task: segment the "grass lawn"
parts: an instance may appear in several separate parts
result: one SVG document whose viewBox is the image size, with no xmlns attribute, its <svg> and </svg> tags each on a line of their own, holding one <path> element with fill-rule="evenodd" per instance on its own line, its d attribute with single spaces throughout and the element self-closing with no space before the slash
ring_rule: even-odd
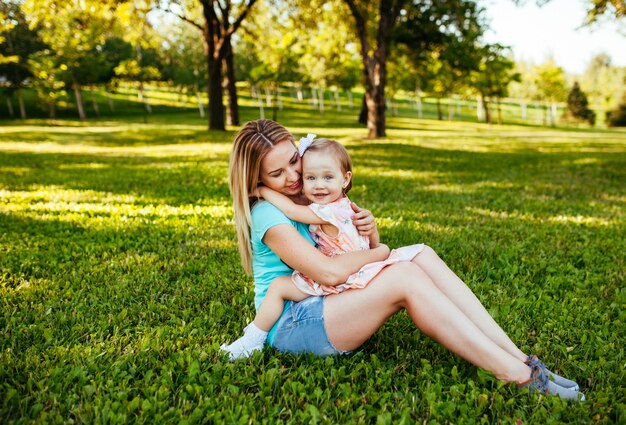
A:
<svg viewBox="0 0 626 425">
<path fill-rule="evenodd" d="M 626 131 L 555 129 L 527 126 L 504 126 L 414 119 L 409 110 L 390 120 L 387 140 L 365 140 L 365 130 L 354 124 L 354 111 L 315 113 L 304 108 L 288 107 L 278 117 L 298 137 L 310 132 L 345 142 L 356 166 L 352 199 L 376 214 L 383 241 L 393 246 L 424 242 L 432 246 L 474 291 L 523 351 L 539 354 L 552 369 L 579 381 L 589 401 L 579 404 L 523 393 L 461 360 L 415 329 L 406 313 L 397 314 L 355 354 L 337 358 L 284 355 L 268 349 L 250 359 L 232 363 L 219 356 L 219 344 L 235 339 L 254 315 L 252 283 L 239 266 L 226 173 L 233 132 L 207 132 L 197 112 L 157 109 L 145 125 L 140 114 L 122 119 L 107 117 L 85 123 L 69 120 L 3 121 L 0 133 L 0 422 L 291 423 L 626 423 L 626 290 L 624 283 L 626 240 Z M 257 111 L 250 106 L 242 108 L 243 120 L 256 118 Z"/>
</svg>

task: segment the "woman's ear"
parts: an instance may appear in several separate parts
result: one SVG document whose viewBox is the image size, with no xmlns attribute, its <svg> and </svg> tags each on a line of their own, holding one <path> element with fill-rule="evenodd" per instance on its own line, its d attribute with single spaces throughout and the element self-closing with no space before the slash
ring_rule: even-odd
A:
<svg viewBox="0 0 626 425">
<path fill-rule="evenodd" d="M 349 184 L 351 180 L 352 174 L 352 172 L 351 171 L 347 171 L 344 175 L 344 179 L 343 188 L 345 189 Z"/>
</svg>

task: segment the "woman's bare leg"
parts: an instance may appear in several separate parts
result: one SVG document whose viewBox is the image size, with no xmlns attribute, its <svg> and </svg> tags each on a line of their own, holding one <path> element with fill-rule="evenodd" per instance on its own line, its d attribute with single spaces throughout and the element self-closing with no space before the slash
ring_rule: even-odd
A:
<svg viewBox="0 0 626 425">
<path fill-rule="evenodd" d="M 513 356 L 522 361 L 526 360 L 527 356 L 514 344 L 508 336 L 491 316 L 469 287 L 451 270 L 432 248 L 425 246 L 424 250 L 414 258 L 413 262 L 419 266 L 430 278 L 441 292 L 455 304 L 480 330 L 499 346 Z"/>
<path fill-rule="evenodd" d="M 328 296 L 325 301 L 324 312 L 326 327 L 330 341 L 340 350 L 352 350 L 357 348 L 371 336 L 392 315 L 402 308 L 406 308 L 411 318 L 418 328 L 453 352 L 475 365 L 492 372 L 498 379 L 521 383 L 527 381 L 530 374 L 530 368 L 496 344 L 488 337 L 451 301 L 438 289 L 428 275 L 415 264 L 408 262 L 391 266 L 382 271 L 365 289 L 347 291 L 341 294 Z"/>
<path fill-rule="evenodd" d="M 257 313 L 253 322 L 260 329 L 266 332 L 270 330 L 282 314 L 284 306 L 284 301 L 301 301 L 311 296 L 300 291 L 291 280 L 291 276 L 284 276 L 275 279 L 270 285 L 266 295 Z"/>
</svg>

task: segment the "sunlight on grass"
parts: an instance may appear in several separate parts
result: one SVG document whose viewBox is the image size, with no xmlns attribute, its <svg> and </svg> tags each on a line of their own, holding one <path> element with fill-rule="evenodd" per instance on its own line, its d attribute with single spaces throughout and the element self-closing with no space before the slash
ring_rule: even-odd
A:
<svg viewBox="0 0 626 425">
<path fill-rule="evenodd" d="M 621 217 L 616 217 L 612 219 L 608 219 L 599 217 L 585 216 L 578 215 L 574 216 L 560 215 L 548 217 L 543 217 L 532 214 L 525 214 L 517 212 L 498 211 L 469 207 L 465 208 L 473 214 L 500 220 L 507 220 L 507 219 L 532 223 L 561 223 L 577 225 L 582 225 L 595 227 L 608 226 L 615 226 L 623 223 Z"/>
<path fill-rule="evenodd" d="M 105 156 L 111 155 L 138 156 L 157 158 L 163 158 L 170 157 L 174 154 L 180 154 L 192 157 L 204 157 L 209 158 L 221 156 L 230 154 L 230 146 L 226 144 L 194 144 L 164 145 L 157 147 L 149 145 L 134 147 L 102 147 L 85 144 L 60 144 L 47 142 L 43 143 L 3 142 L 0 147 L 0 151 L 11 152 L 24 152 L 58 154 L 89 154 Z"/>
<path fill-rule="evenodd" d="M 30 191 L 15 192 L 6 190 L 0 190 L 0 195 L 6 202 L 3 211 L 27 214 L 31 213 L 35 218 L 42 219 L 49 217 L 59 218 L 66 217 L 70 221 L 75 221 L 74 213 L 84 214 L 86 218 L 96 215 L 106 215 L 113 219 L 119 219 L 123 221 L 133 217 L 139 218 L 144 217 L 163 219 L 175 217 L 180 218 L 190 216 L 204 216 L 212 218 L 228 219 L 232 217 L 232 208 L 229 202 L 218 205 L 196 205 L 174 206 L 159 203 L 148 198 L 129 195 L 122 196 L 91 191 L 65 190 L 54 186 L 44 187 L 40 186 Z"/>
</svg>

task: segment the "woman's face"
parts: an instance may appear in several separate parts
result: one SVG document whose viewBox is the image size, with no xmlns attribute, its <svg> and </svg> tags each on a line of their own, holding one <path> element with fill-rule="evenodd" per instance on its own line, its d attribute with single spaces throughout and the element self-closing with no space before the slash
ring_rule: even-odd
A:
<svg viewBox="0 0 626 425">
<path fill-rule="evenodd" d="M 266 154 L 261 163 L 261 182 L 266 186 L 287 196 L 295 196 L 300 194 L 302 187 L 301 176 L 302 168 L 301 159 L 295 147 L 288 139 L 277 144 Z"/>
</svg>

